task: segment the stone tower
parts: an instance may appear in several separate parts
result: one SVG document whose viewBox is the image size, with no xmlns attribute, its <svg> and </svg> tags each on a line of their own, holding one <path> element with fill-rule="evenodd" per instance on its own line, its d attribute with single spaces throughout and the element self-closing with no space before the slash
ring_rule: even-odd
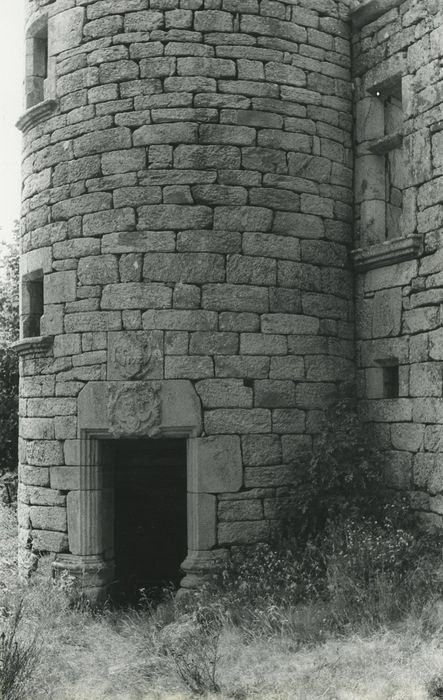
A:
<svg viewBox="0 0 443 700">
<path fill-rule="evenodd" d="M 375 423 L 387 449 L 407 441 L 409 471 L 424 442 L 425 419 L 417 430 L 410 395 L 404 380 L 413 356 L 421 358 L 414 385 L 428 397 L 441 366 L 427 331 L 439 327 L 438 291 L 424 298 L 426 283 L 438 287 L 441 212 L 441 143 L 438 117 L 442 19 L 437 4 L 402 0 L 369 0 L 351 14 L 351 0 L 27 0 L 25 112 L 18 124 L 24 134 L 21 300 L 20 504 L 19 525 L 24 567 L 29 554 L 51 553 L 54 568 L 80 574 L 89 595 L 99 595 L 114 579 L 136 587 L 152 574 L 158 581 L 186 574 L 180 585 L 191 588 L 236 545 L 267 540 L 290 503 L 298 478 L 295 464 L 298 450 L 308 448 L 321 428 L 322 412 L 341 384 L 353 381 L 355 373 L 354 282 L 358 314 L 358 384 L 366 417 Z M 426 328 L 419 327 L 415 305 L 432 304 Z M 418 81 L 421 86 L 426 109 L 411 98 Z M 357 124 L 353 149 L 353 85 Z M 429 67 L 420 69 L 421 51 L 427 52 Z M 400 485 L 425 496 L 410 480 Z M 397 354 L 390 349 L 393 336 L 400 337 Z M 416 271 L 421 257 L 430 277 Z M 353 243 L 353 213 L 359 234 Z"/>
</svg>

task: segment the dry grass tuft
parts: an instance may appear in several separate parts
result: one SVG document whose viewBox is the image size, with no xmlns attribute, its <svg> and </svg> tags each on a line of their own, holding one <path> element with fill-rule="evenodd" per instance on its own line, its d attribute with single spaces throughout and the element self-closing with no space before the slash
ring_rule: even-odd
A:
<svg viewBox="0 0 443 700">
<path fill-rule="evenodd" d="M 5 631 L 19 609 L 15 634 L 25 650 L 36 638 L 38 655 L 32 673 L 22 675 L 18 700 L 190 700 L 198 695 L 211 700 L 420 700 L 439 697 L 443 670 L 443 606 L 430 598 L 426 605 L 417 606 L 400 620 L 369 625 L 363 620 L 360 626 L 355 618 L 334 628 L 330 626 L 331 612 L 326 602 L 312 601 L 284 606 L 284 595 L 278 605 L 261 603 L 257 608 L 248 610 L 248 624 L 234 624 L 232 615 L 221 596 L 210 604 L 207 597 L 187 606 L 170 597 L 158 608 L 120 611 L 105 609 L 99 612 L 71 606 L 65 585 L 54 586 L 47 576 L 22 588 L 15 581 L 15 523 L 13 512 L 0 511 L 0 568 L 0 580 L 4 581 L 0 593 L 0 621 Z M 341 600 L 337 605 L 341 615 L 345 602 Z M 23 601 L 17 608 L 18 596 Z"/>
</svg>

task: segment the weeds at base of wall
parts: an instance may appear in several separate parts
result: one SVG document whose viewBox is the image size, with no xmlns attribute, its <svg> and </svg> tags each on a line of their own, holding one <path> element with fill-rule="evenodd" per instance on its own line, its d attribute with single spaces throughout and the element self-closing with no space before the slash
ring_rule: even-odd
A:
<svg viewBox="0 0 443 700">
<path fill-rule="evenodd" d="M 218 614 L 214 614 L 214 610 L 210 607 L 197 609 L 191 614 L 184 615 L 164 629 L 162 636 L 163 651 L 172 659 L 179 677 L 187 688 L 195 695 L 202 695 L 208 692 L 220 693 L 220 684 L 218 680 L 220 653 L 220 639 L 223 623 Z"/>
<path fill-rule="evenodd" d="M 361 648 L 361 658 L 367 655 L 365 638 L 382 639 L 387 629 L 391 629 L 389 647 L 412 648 L 439 643 L 443 627 L 442 614 L 436 614 L 436 600 L 440 590 L 439 578 L 426 574 L 433 565 L 437 571 L 438 559 L 430 554 L 421 562 L 412 559 L 412 551 L 418 552 L 418 543 L 396 532 L 388 537 L 376 539 L 377 529 L 362 529 L 349 536 L 349 528 L 334 534 L 333 543 L 321 550 L 321 566 L 326 561 L 327 567 L 320 586 L 310 562 L 304 579 L 316 581 L 316 587 L 307 589 L 298 582 L 300 568 L 286 570 L 290 557 L 287 551 L 261 545 L 247 552 L 225 572 L 219 585 L 213 585 L 191 598 L 175 599 L 169 591 L 164 602 L 154 608 L 149 600 L 142 608 L 119 611 L 106 606 L 102 611 L 73 608 L 69 598 L 71 582 L 64 588 L 43 580 L 28 585 L 23 597 L 22 633 L 32 635 L 38 633 L 40 653 L 36 667 L 20 693 L 20 700 L 89 700 L 182 699 L 194 696 L 254 698 L 273 698 L 270 692 L 264 693 L 265 673 L 271 674 L 269 655 L 281 669 L 273 682 L 290 684 L 276 697 L 298 699 L 299 688 L 305 688 L 305 697 L 317 697 L 300 671 L 297 690 L 291 685 L 297 664 L 310 663 L 310 679 L 326 653 L 336 659 L 335 649 L 353 643 L 353 649 Z M 361 557 L 362 542 L 372 549 L 372 556 Z M 293 596 L 285 597 L 285 587 L 293 579 Z M 394 578 L 395 561 L 400 562 L 402 574 Z M 397 591 L 402 605 L 391 606 Z M 315 550 L 309 552 L 309 562 L 317 561 Z M 340 667 L 342 661 L 330 661 Z M 426 697 L 407 694 L 403 697 Z M 344 677 L 336 682 L 347 683 Z"/>
<path fill-rule="evenodd" d="M 23 617 L 23 600 L 19 600 L 3 627 L 0 637 L 0 697 L 4 700 L 22 700 L 25 696 L 27 686 L 33 674 L 39 663 L 39 654 L 35 640 L 26 641 L 19 635 L 24 622 Z"/>
<path fill-rule="evenodd" d="M 264 673 L 270 651 L 283 668 L 275 682 L 286 683 L 278 698 L 316 697 L 311 678 L 322 670 L 324 650 L 349 646 L 353 638 L 363 651 L 367 639 L 381 639 L 389 633 L 389 645 L 404 648 L 406 637 L 413 649 L 439 647 L 443 632 L 441 559 L 442 537 L 418 532 L 409 518 L 404 503 L 392 498 L 378 499 L 381 465 L 360 440 L 360 428 L 353 413 L 339 418 L 340 430 L 326 429 L 331 439 L 319 440 L 317 452 L 310 458 L 311 480 L 305 482 L 310 504 L 318 504 L 320 517 L 313 517 L 301 532 L 289 521 L 284 535 L 274 543 L 236 549 L 224 570 L 195 595 L 176 600 L 169 589 L 163 602 L 155 606 L 148 596 L 142 597 L 140 608 L 118 611 L 107 605 L 100 611 L 80 603 L 73 578 L 64 573 L 54 582 L 32 579 L 23 593 L 23 603 L 16 609 L 11 584 L 0 595 L 4 619 L 15 620 L 31 638 L 38 632 L 40 656 L 34 657 L 34 647 L 14 647 L 15 631 L 8 646 L 21 652 L 10 664 L 12 684 L 20 688 L 19 700 L 127 700 L 192 696 L 253 698 L 259 688 L 261 698 L 274 698 L 263 693 Z M 418 694 L 404 690 L 403 697 L 439 697 L 439 663 L 421 680 Z M 297 688 L 286 669 L 295 659 L 313 658 L 307 675 L 299 674 Z M 242 657 L 255 669 L 255 680 L 231 671 Z M 11 546 L 9 538 L 4 559 L 0 539 L 0 579 L 2 560 L 7 562 L 10 577 Z M 12 534 L 12 519 L 0 513 L 0 527 Z M 341 661 L 331 661 L 331 673 Z M 16 695 L 5 695 L 5 700 L 16 700 Z M 19 671 L 30 668 L 34 662 L 32 674 Z M 336 681 L 346 687 L 346 677 Z M 321 692 L 328 692 L 329 680 Z M 378 698 L 395 696 L 379 693 Z M 335 488 L 331 492 L 331 472 Z"/>
</svg>

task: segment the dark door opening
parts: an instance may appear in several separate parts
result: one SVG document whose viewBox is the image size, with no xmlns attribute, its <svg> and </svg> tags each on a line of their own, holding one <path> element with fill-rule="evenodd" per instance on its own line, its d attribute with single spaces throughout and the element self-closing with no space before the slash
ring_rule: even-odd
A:
<svg viewBox="0 0 443 700">
<path fill-rule="evenodd" d="M 113 453 L 115 500 L 115 524 L 114 539 L 116 574 L 115 594 L 117 599 L 133 603 L 139 599 L 141 589 L 145 590 L 151 598 L 165 586 L 171 583 L 177 587 L 182 576 L 180 566 L 187 554 L 187 491 L 186 468 L 186 439 L 118 439 L 110 444 Z"/>
</svg>

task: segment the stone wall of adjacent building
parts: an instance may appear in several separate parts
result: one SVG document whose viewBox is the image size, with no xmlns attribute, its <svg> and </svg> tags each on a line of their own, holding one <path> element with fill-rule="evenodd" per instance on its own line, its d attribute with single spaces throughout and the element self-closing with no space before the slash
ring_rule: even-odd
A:
<svg viewBox="0 0 443 700">
<path fill-rule="evenodd" d="M 309 448 L 320 427 L 324 409 L 341 385 L 354 377 L 353 277 L 348 258 L 352 240 L 352 105 L 349 3 L 327 0 L 28 0 L 27 111 L 21 121 L 24 136 L 22 233 L 21 238 L 22 310 L 20 437 L 20 536 L 24 550 L 78 556 L 104 554 L 77 539 L 84 490 L 97 495 L 83 507 L 90 514 L 103 495 L 93 480 L 84 485 L 85 434 L 101 422 L 88 400 L 108 410 L 107 434 L 139 436 L 160 433 L 169 419 L 172 431 L 188 431 L 197 476 L 189 497 L 201 538 L 194 546 L 207 551 L 268 539 L 298 478 L 294 460 L 300 447 Z M 412 184 L 418 193 L 420 228 L 435 221 L 433 189 L 417 176 Z M 171 418 L 174 390 L 177 404 L 184 391 L 195 411 L 191 431 L 184 416 Z M 433 173 L 438 176 L 438 132 L 431 136 L 428 122 L 416 145 L 434 149 Z M 362 34 L 359 60 L 380 52 L 370 34 Z M 437 90 L 418 66 L 412 44 L 410 64 L 427 90 Z M 205 471 L 219 468 L 228 476 L 205 480 Z M 48 47 L 47 73 L 40 67 L 44 41 Z M 134 411 L 135 420 L 122 426 L 124 410 Z M 429 232 L 427 247 L 438 245 L 438 237 Z M 436 52 L 430 26 L 425 38 Z M 427 364 L 419 364 L 416 371 L 431 372 Z M 424 314 L 434 319 L 434 305 Z M 86 407 L 79 423 L 79 403 Z M 402 296 L 401 286 L 388 293 Z M 425 312 L 405 311 L 412 318 Z"/>
<path fill-rule="evenodd" d="M 442 388 L 443 348 L 442 314 L 443 284 L 442 228 L 443 216 L 443 78 L 441 69 L 443 53 L 443 11 L 439 1 L 389 0 L 382 15 L 372 1 L 353 15 L 359 27 L 354 33 L 354 65 L 356 132 L 356 180 L 355 184 L 357 246 L 362 247 L 354 254 L 357 284 L 356 295 L 358 377 L 363 416 L 374 425 L 379 444 L 387 451 L 389 484 L 410 493 L 413 507 L 421 511 L 427 523 L 440 525 L 443 512 L 443 464 L 442 460 L 443 418 Z"/>
</svg>

